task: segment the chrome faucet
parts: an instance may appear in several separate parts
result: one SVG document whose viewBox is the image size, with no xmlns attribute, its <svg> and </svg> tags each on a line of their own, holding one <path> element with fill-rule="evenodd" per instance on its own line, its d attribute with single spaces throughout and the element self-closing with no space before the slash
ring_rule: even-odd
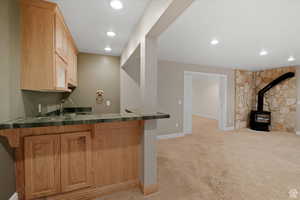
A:
<svg viewBox="0 0 300 200">
<path fill-rule="evenodd" d="M 63 106 L 66 101 L 65 99 L 62 99 L 60 105 L 60 116 L 62 116 L 64 111 L 64 110 Z"/>
</svg>

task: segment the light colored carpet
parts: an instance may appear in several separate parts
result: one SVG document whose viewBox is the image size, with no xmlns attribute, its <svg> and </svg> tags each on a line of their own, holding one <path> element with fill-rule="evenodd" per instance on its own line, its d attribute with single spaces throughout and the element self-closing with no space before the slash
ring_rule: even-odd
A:
<svg viewBox="0 0 300 200">
<path fill-rule="evenodd" d="M 160 189 L 158 193 L 145 198 L 138 189 L 121 192 L 105 197 L 98 200 L 139 200 L 143 199 L 156 200 L 285 200 L 290 199 L 288 192 L 292 189 L 297 189 L 300 193 L 300 137 L 290 133 L 282 133 L 278 132 L 264 133 L 247 130 L 243 130 L 230 132 L 224 132 L 217 130 L 217 122 L 213 120 L 209 120 L 198 117 L 193 117 L 193 134 L 185 137 L 159 141 L 158 150 L 158 155 L 159 179 Z M 300 199 L 300 195 L 296 198 Z"/>
</svg>

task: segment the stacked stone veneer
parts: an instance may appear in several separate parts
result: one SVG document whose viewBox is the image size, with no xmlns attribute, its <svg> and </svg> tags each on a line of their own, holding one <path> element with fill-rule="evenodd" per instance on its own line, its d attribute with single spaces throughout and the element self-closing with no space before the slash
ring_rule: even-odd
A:
<svg viewBox="0 0 300 200">
<path fill-rule="evenodd" d="M 255 80 L 254 73 L 249 71 L 237 70 L 235 71 L 236 83 L 235 81 L 236 89 L 236 93 L 235 100 L 236 104 L 235 117 L 235 127 L 238 129 L 247 127 L 248 125 L 249 114 L 252 109 L 253 105 L 255 101 Z"/>
<path fill-rule="evenodd" d="M 258 91 L 264 87 L 272 81 L 281 75 L 287 72 L 294 72 L 296 71 L 295 67 L 284 67 L 286 68 L 281 68 L 266 70 L 255 72 L 244 71 L 240 70 L 236 70 L 236 109 L 235 120 L 236 128 L 243 128 L 248 127 L 249 119 L 249 114 L 251 109 L 256 109 L 257 101 L 257 95 Z M 264 109 L 266 111 L 272 111 L 272 121 L 271 130 L 276 131 L 282 131 L 295 132 L 296 104 L 297 100 L 296 85 L 296 77 L 289 79 L 274 87 L 265 94 Z"/>
</svg>

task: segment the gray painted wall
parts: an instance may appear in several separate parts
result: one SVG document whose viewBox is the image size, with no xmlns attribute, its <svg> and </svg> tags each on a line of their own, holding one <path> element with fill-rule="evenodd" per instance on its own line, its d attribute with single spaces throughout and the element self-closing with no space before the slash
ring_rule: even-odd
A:
<svg viewBox="0 0 300 200">
<path fill-rule="evenodd" d="M 184 71 L 203 72 L 213 73 L 224 74 L 228 76 L 228 91 L 230 95 L 228 95 L 228 110 L 229 110 L 226 123 L 228 127 L 234 127 L 234 97 L 235 93 L 234 80 L 234 72 L 232 69 L 218 68 L 212 67 L 178 63 L 169 61 L 159 61 L 158 66 L 158 103 L 159 111 L 169 113 L 172 117 L 169 119 L 158 120 L 158 134 L 161 135 L 175 133 L 183 133 L 183 107 L 184 85 Z M 179 99 L 183 103 L 179 105 Z M 176 127 L 176 123 L 178 123 L 179 127 Z"/>
<path fill-rule="evenodd" d="M 78 86 L 75 90 L 70 96 L 73 101 L 73 105 L 70 101 L 67 105 L 72 106 L 89 107 L 93 107 L 93 111 L 97 112 L 106 113 L 120 113 L 120 58 L 118 57 L 93 54 L 80 53 L 78 56 Z M 96 103 L 96 91 L 99 89 L 104 90 L 104 101 L 101 105 Z M 108 107 L 105 103 L 108 99 L 112 104 Z"/>
<path fill-rule="evenodd" d="M 13 21 L 18 14 L 18 10 L 15 8 L 17 0 L 1 0 L 0 13 L 0 36 L 1 40 L 0 45 L 0 90 L 1 94 L 0 101 L 0 121 L 2 121 L 10 119 L 12 106 L 10 100 L 11 102 L 11 84 L 13 83 L 11 75 L 11 70 L 16 66 L 12 66 L 16 62 L 12 59 L 12 55 L 15 43 L 14 40 L 19 40 L 18 34 L 17 34 L 12 31 L 16 26 L 18 22 L 17 21 Z M 6 139 L 0 137 L 0 199 L 7 200 L 15 191 L 14 171 L 13 150 L 9 148 Z M 18 57 L 15 58 L 18 60 Z"/>
</svg>

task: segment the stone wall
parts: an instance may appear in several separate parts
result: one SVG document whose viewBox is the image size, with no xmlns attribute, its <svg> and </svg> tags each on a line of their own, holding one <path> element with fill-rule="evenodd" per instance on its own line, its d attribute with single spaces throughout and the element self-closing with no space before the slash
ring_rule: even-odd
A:
<svg viewBox="0 0 300 200">
<path fill-rule="evenodd" d="M 297 68 L 293 67 L 286 67 L 280 68 L 254 72 L 239 70 L 235 70 L 236 90 L 235 121 L 235 127 L 236 129 L 248 127 L 249 121 L 249 114 L 252 109 L 256 109 L 257 103 L 257 95 L 258 91 L 275 79 L 287 72 L 295 72 Z M 276 131 L 280 131 L 295 132 L 297 92 L 296 91 L 296 77 L 289 79 L 274 87 L 265 94 L 264 109 L 266 111 L 272 111 L 272 123 L 271 130 Z"/>
<path fill-rule="evenodd" d="M 235 128 L 237 129 L 244 128 L 248 127 L 249 115 L 255 101 L 255 81 L 254 72 L 241 70 L 235 70 L 235 75 L 236 91 L 235 100 L 236 104 L 235 113 Z"/>
<path fill-rule="evenodd" d="M 297 100 L 296 85 L 296 77 L 286 80 L 280 84 L 274 87 L 265 94 L 264 110 L 271 111 L 272 123 L 271 130 L 276 131 L 282 131 L 295 132 L 296 104 Z M 278 77 L 288 72 L 294 72 L 296 71 L 295 67 L 287 67 L 281 68 L 274 69 L 255 72 L 255 81 L 256 95 L 259 90 L 266 86 L 269 83 Z M 258 99 L 256 97 L 255 106 Z"/>
</svg>

